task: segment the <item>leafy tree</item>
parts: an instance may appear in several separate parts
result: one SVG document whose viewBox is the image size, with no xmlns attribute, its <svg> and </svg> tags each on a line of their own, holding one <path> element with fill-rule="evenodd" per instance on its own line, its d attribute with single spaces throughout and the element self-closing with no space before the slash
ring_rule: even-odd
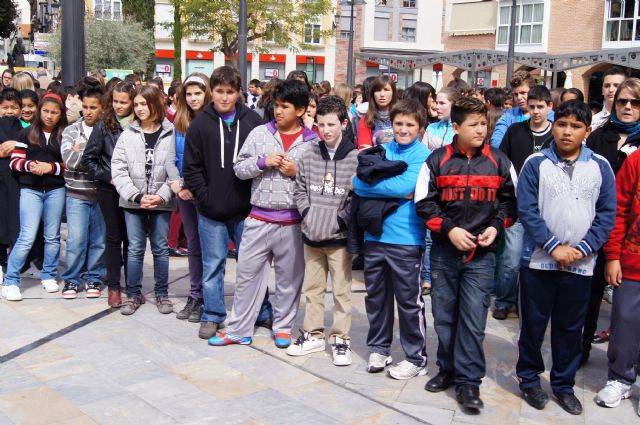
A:
<svg viewBox="0 0 640 425">
<path fill-rule="evenodd" d="M 123 15 L 126 19 L 127 17 L 141 24 L 144 29 L 154 34 L 155 18 L 155 0 L 122 0 L 122 6 Z M 145 72 L 149 77 L 154 75 L 155 65 L 156 60 L 155 55 L 155 42 L 151 49 L 144 54 L 148 57 Z"/>
<path fill-rule="evenodd" d="M 0 0 L 0 38 L 10 38 L 16 29 L 15 23 L 16 15 L 16 8 L 13 0 Z"/>
<path fill-rule="evenodd" d="M 97 71 L 101 69 L 131 69 L 135 71 L 147 70 L 151 62 L 150 52 L 155 52 L 155 43 L 153 33 L 145 28 L 140 23 L 127 18 L 122 21 L 98 20 L 87 18 L 85 22 L 85 62 L 87 71 Z M 61 64 L 61 24 L 51 38 L 50 45 L 52 49 L 51 54 L 56 63 Z"/>
<path fill-rule="evenodd" d="M 247 0 L 248 18 L 248 27 L 247 42 L 252 43 L 252 50 L 259 52 L 268 50 L 256 41 L 267 39 L 280 46 L 286 47 L 293 51 L 309 46 L 304 43 L 305 24 L 315 22 L 319 22 L 324 15 L 332 12 L 333 8 L 331 0 Z M 238 20 L 239 0 L 180 0 L 183 34 L 194 38 L 211 40 L 213 44 L 212 50 L 221 52 L 230 57 L 233 64 L 237 64 L 236 55 L 238 51 Z M 328 37 L 333 32 L 328 30 L 315 32 L 319 37 Z"/>
</svg>

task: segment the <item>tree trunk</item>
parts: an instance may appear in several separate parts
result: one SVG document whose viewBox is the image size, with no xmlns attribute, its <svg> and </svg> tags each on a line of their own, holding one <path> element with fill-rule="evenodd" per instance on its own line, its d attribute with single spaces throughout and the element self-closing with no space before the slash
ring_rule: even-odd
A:
<svg viewBox="0 0 640 425">
<path fill-rule="evenodd" d="M 173 72 L 174 79 L 182 80 L 182 73 L 181 62 L 182 54 L 181 43 L 183 31 L 182 30 L 182 26 L 180 6 L 180 0 L 173 0 L 174 10 L 174 21 L 173 32 L 174 54 L 174 62 L 173 60 L 174 74 Z"/>
</svg>

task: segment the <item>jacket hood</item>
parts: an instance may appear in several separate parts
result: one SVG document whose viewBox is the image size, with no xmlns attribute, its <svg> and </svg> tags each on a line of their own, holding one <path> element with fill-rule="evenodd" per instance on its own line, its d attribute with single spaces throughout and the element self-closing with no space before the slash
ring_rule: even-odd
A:
<svg viewBox="0 0 640 425">
<path fill-rule="evenodd" d="M 555 164 L 561 161 L 561 160 L 556 151 L 556 143 L 554 139 L 548 148 L 542 150 L 542 153 L 548 158 Z M 581 151 L 577 161 L 587 161 L 591 159 L 594 153 L 590 148 L 583 144 L 581 148 Z"/>
<path fill-rule="evenodd" d="M 307 127 L 303 124 L 301 125 L 303 129 L 302 138 L 303 142 L 307 142 L 313 140 L 319 140 L 318 135 L 312 130 Z M 273 136 L 278 132 L 275 120 L 266 124 L 267 129 Z"/>
<path fill-rule="evenodd" d="M 343 139 L 339 145 L 334 155 L 333 161 L 341 160 L 345 158 L 349 152 L 356 149 L 355 145 L 350 141 L 346 141 Z M 320 141 L 318 144 L 321 154 L 322 158 L 326 161 L 331 160 L 325 141 Z"/>
</svg>

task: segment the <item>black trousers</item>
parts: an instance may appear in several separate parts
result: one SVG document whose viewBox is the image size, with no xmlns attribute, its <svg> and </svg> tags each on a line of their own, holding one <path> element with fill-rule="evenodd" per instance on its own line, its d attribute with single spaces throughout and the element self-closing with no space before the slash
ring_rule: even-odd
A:
<svg viewBox="0 0 640 425">
<path fill-rule="evenodd" d="M 636 365 L 640 364 L 640 282 L 627 279 L 623 279 L 622 284 L 613 291 L 611 326 L 612 330 L 607 353 L 608 357 L 608 379 L 620 381 L 629 385 L 634 385 L 637 376 Z"/>
<path fill-rule="evenodd" d="M 597 330 L 597 324 L 601 305 L 605 287 L 607 286 L 604 275 L 606 261 L 604 253 L 600 250 L 597 258 L 593 276 L 591 281 L 590 296 L 582 337 L 583 351 L 590 351 L 594 336 Z"/>
<path fill-rule="evenodd" d="M 399 320 L 400 340 L 407 361 L 421 367 L 427 366 L 426 342 L 426 324 L 420 284 L 420 268 L 422 260 L 422 248 L 418 246 L 398 245 L 366 241 L 364 248 L 364 276 L 367 295 L 365 299 L 365 304 L 369 325 L 367 344 L 371 352 L 388 356 L 393 338 L 394 316 L 394 298 L 396 302 Z"/>
<path fill-rule="evenodd" d="M 127 259 L 128 241 L 124 216 L 124 211 L 119 205 L 119 194 L 114 190 L 99 189 L 98 192 L 98 201 L 105 221 L 106 233 L 106 249 L 105 253 L 107 274 L 106 281 L 109 288 L 116 289 L 120 289 L 121 271 L 124 264 L 126 276 L 126 269 Z"/>
</svg>

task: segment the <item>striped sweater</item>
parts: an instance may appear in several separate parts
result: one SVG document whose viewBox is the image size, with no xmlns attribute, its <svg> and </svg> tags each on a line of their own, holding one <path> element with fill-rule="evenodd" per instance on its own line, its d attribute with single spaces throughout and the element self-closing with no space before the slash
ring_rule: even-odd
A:
<svg viewBox="0 0 640 425">
<path fill-rule="evenodd" d="M 83 118 L 76 122 L 65 129 L 62 135 L 61 153 L 66 169 L 64 175 L 67 191 L 67 196 L 88 200 L 97 200 L 97 182 L 81 167 L 81 162 L 85 148 L 88 142 L 88 137 L 83 130 Z M 77 146 L 76 150 L 73 146 Z"/>
<path fill-rule="evenodd" d="M 57 131 L 50 134 L 48 141 L 44 132 L 40 132 L 40 140 L 38 145 L 31 144 L 28 139 L 28 135 L 31 128 L 25 128 L 21 132 L 13 152 L 11 156 L 9 165 L 12 170 L 18 173 L 18 181 L 22 187 L 28 187 L 46 191 L 64 187 L 65 182 L 63 176 L 65 168 L 60 151 L 60 146 L 57 140 Z M 39 176 L 30 172 L 29 165 L 35 161 L 49 163 L 53 168 L 50 174 Z"/>
</svg>

